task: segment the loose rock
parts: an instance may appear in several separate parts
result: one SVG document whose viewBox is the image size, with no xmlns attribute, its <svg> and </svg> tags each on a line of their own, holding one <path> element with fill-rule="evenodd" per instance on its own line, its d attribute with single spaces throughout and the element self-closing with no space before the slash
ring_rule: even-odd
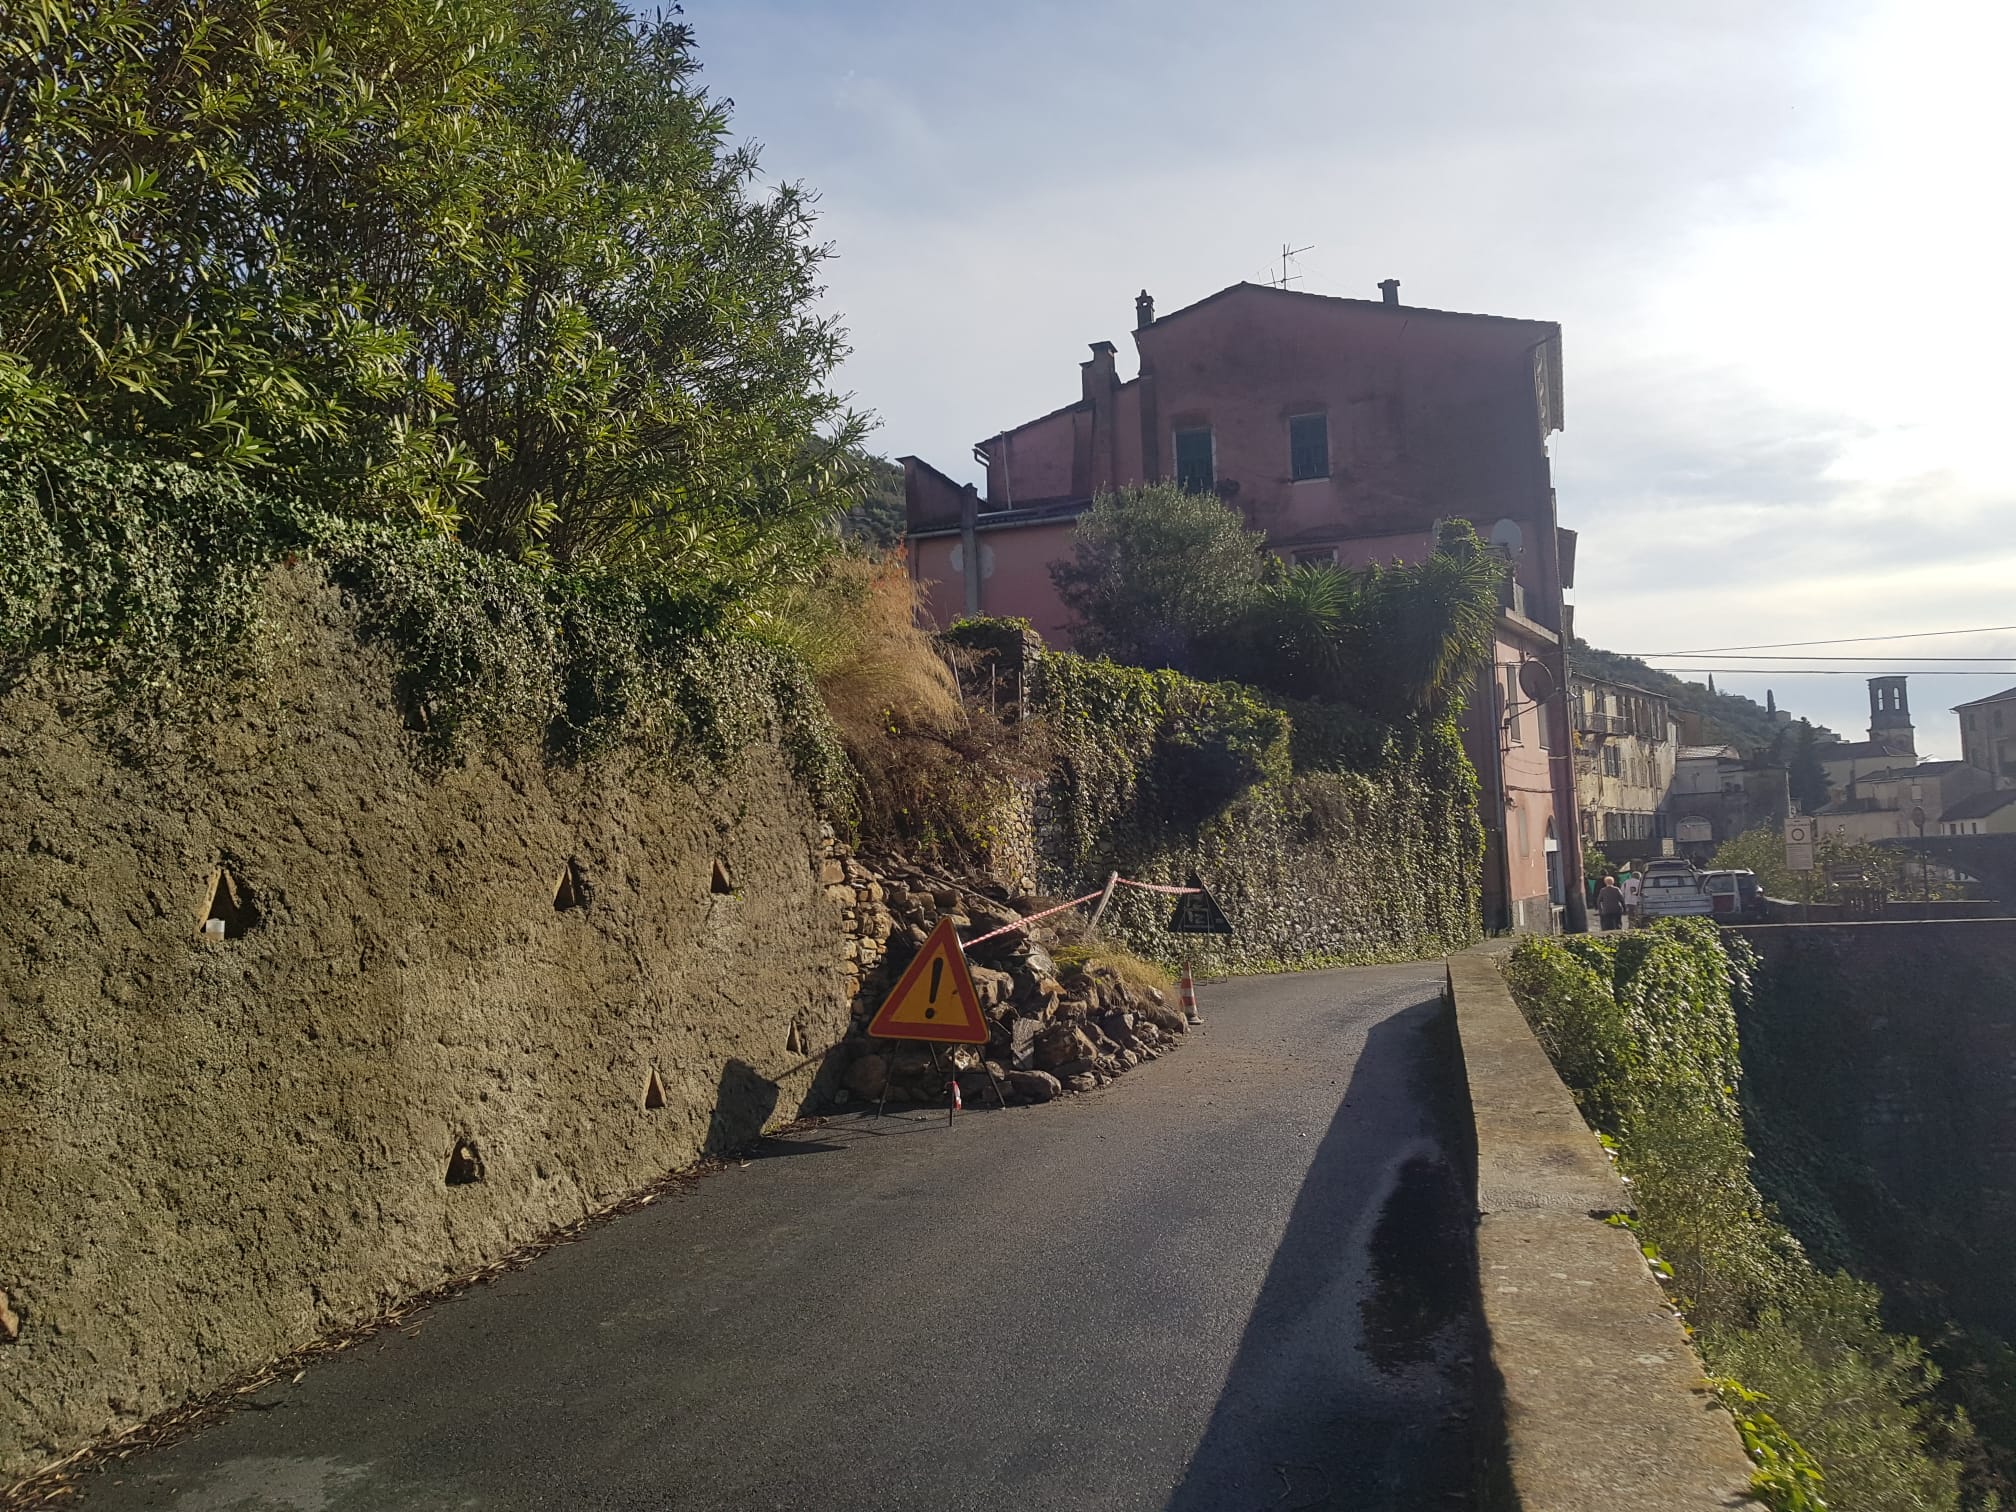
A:
<svg viewBox="0 0 2016 1512">
<path fill-rule="evenodd" d="M 1035 1048 L 1035 1061 L 1038 1069 L 1054 1069 L 1068 1062 L 1094 1058 L 1097 1048 L 1089 1037 L 1075 1024 L 1066 1023 L 1054 1026 L 1038 1037 Z"/>
<path fill-rule="evenodd" d="M 1038 1070 L 1013 1070 L 1008 1073 L 1008 1083 L 1015 1093 L 1039 1102 L 1047 1102 L 1062 1092 L 1062 1085 L 1056 1077 L 1047 1072 Z"/>
<path fill-rule="evenodd" d="M 889 1063 L 885 1057 L 870 1053 L 855 1061 L 848 1069 L 845 1078 L 846 1087 L 856 1095 L 868 1099 L 880 1098 L 888 1083 Z"/>
</svg>

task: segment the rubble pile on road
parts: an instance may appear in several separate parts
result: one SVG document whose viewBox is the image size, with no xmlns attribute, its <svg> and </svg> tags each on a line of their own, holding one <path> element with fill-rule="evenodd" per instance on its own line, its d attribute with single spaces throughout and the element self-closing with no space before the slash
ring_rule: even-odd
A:
<svg viewBox="0 0 2016 1512">
<path fill-rule="evenodd" d="M 831 840 L 821 876 L 849 931 L 843 973 L 852 997 L 853 1019 L 842 1050 L 846 1058 L 839 1101 L 944 1102 L 955 1074 L 967 1105 L 992 1100 L 997 1085 L 1012 1102 L 1045 1102 L 1061 1093 L 1091 1091 L 1170 1049 L 1188 1028 L 1183 1013 L 1158 989 L 1133 987 L 1111 968 L 1094 963 L 1089 970 L 1060 970 L 1049 949 L 1059 941 L 1058 921 L 1043 921 L 984 940 L 968 951 L 970 973 L 991 1032 L 987 1046 L 967 1045 L 931 1047 L 870 1038 L 864 1031 L 876 1008 L 941 917 L 950 916 L 962 939 L 978 939 L 1050 905 L 1048 900 L 1011 892 L 991 879 L 958 876 L 936 865 L 895 856 L 865 862 Z"/>
</svg>

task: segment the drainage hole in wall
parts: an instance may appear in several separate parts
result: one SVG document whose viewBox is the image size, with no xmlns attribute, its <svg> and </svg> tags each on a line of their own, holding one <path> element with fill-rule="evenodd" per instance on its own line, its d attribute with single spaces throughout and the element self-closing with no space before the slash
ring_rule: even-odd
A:
<svg viewBox="0 0 2016 1512">
<path fill-rule="evenodd" d="M 642 1098 L 642 1107 L 647 1110 L 663 1109 L 667 1101 L 663 1083 L 655 1064 L 650 1067 Z"/>
<path fill-rule="evenodd" d="M 554 884 L 553 906 L 556 911 L 565 911 L 585 908 L 588 900 L 588 888 L 585 877 L 576 860 L 569 857 Z"/>
<path fill-rule="evenodd" d="M 710 892 L 715 895 L 734 896 L 735 890 L 726 863 L 721 857 L 713 859 L 710 877 Z"/>
<path fill-rule="evenodd" d="M 473 1140 L 460 1140 L 456 1144 L 449 1160 L 444 1183 L 451 1186 L 483 1182 L 486 1174 L 485 1165 L 479 1149 Z"/>
<path fill-rule="evenodd" d="M 259 923 L 259 912 L 248 889 L 236 878 L 229 868 L 221 867 L 211 874 L 199 912 L 198 932 L 208 939 L 234 939 L 242 936 Z"/>
</svg>

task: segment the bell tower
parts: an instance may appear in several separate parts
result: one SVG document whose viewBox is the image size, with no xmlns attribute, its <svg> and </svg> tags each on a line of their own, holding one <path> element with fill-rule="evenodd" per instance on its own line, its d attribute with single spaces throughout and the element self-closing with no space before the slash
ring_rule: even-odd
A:
<svg viewBox="0 0 2016 1512">
<path fill-rule="evenodd" d="M 1915 757 L 1915 733 L 1908 707 L 1907 680 L 1902 674 L 1869 678 L 1868 683 L 1870 699 L 1870 738 Z"/>
</svg>

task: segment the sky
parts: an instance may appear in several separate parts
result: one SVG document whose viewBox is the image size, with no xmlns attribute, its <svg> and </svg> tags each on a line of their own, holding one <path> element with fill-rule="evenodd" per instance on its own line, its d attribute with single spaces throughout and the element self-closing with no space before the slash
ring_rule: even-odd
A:
<svg viewBox="0 0 2016 1512">
<path fill-rule="evenodd" d="M 1576 631 L 1609 650 L 1648 653 L 2016 624 L 2016 272 L 2012 272 L 2015 8 L 2002 0 L 1779 0 L 1778 4 L 1427 0 L 1405 5 L 1303 0 L 1086 0 L 1016 4 L 686 0 L 708 88 L 733 100 L 735 131 L 762 145 L 764 175 L 818 191 L 829 309 L 843 317 L 853 349 L 838 382 L 882 422 L 874 446 L 973 479 L 972 442 L 1076 398 L 1086 342 L 1112 339 L 1130 376 L 1133 294 L 1146 286 L 1166 312 L 1239 280 L 1279 276 L 1282 244 L 1300 247 L 1295 288 L 1367 298 L 1395 276 L 1405 303 L 1557 321 L 1564 327 L 1566 430 L 1551 441 L 1561 523 L 1579 531 Z M 1858 737 L 1866 730 L 1868 672 L 1909 670 L 1920 754 L 1959 755 L 1953 704 L 2016 685 L 2016 628 L 1992 634 L 1814 648 L 1859 658 L 1827 676 L 1779 651 L 1715 680 Z M 1964 677 L 1869 659 L 1929 652 L 2011 659 Z"/>
</svg>

